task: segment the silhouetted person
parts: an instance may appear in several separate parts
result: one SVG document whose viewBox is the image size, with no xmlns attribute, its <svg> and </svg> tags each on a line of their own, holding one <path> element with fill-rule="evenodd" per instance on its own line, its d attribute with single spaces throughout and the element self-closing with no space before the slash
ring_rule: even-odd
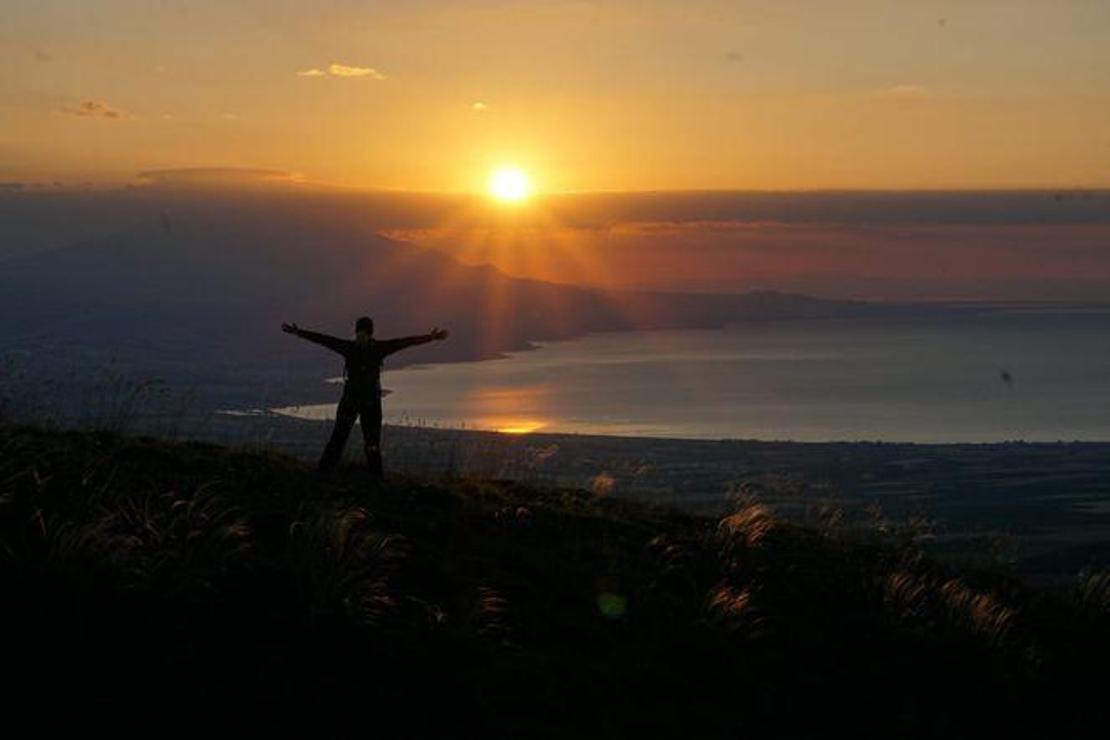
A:
<svg viewBox="0 0 1110 740">
<path fill-rule="evenodd" d="M 334 429 L 319 463 L 320 471 L 330 471 L 338 465 L 354 422 L 360 418 L 366 458 L 370 473 L 376 479 L 382 479 L 383 470 L 380 446 L 382 418 L 380 371 L 384 358 L 405 348 L 447 338 L 447 331 L 436 328 L 424 335 L 378 341 L 373 338 L 374 327 L 372 319 L 364 316 L 355 322 L 355 339 L 349 340 L 301 329 L 294 323 L 282 323 L 282 330 L 326 347 L 342 355 L 345 361 L 345 381 L 344 390 L 338 406 Z"/>
</svg>

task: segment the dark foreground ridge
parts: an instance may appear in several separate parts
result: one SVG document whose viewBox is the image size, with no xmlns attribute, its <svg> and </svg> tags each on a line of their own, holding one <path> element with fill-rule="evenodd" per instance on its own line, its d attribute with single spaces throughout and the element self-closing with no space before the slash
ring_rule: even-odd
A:
<svg viewBox="0 0 1110 740">
<path fill-rule="evenodd" d="M 911 539 L 859 537 L 851 541 L 777 522 L 759 502 L 743 502 L 725 519 L 700 518 L 625 500 L 499 482 L 395 479 L 371 496 L 362 470 L 344 470 L 324 481 L 296 460 L 272 454 L 89 433 L 0 428 L 0 576 L 7 729 L 110 731 L 117 735 L 186 735 L 444 737 L 832 737 L 1105 737 L 1107 720 L 1102 677 L 1110 655 L 1110 587 L 1105 577 L 1089 576 L 1069 595 L 1036 592 L 1001 575 L 954 572 L 923 557 Z"/>
</svg>

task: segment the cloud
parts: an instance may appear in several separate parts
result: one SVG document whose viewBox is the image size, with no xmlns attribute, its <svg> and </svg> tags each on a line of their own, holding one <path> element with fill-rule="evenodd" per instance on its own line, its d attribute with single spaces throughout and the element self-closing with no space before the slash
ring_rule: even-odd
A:
<svg viewBox="0 0 1110 740">
<path fill-rule="evenodd" d="M 344 65 L 333 63 L 328 68 L 329 74 L 333 76 L 346 77 L 368 77 L 379 80 L 385 79 L 385 75 L 372 68 L 366 67 L 357 67 Z"/>
<path fill-rule="evenodd" d="M 489 108 L 488 104 L 482 101 L 475 101 L 470 106 L 471 110 L 476 111 L 484 111 Z"/>
<path fill-rule="evenodd" d="M 123 120 L 132 118 L 132 115 L 124 111 L 109 105 L 101 101 L 87 99 L 80 102 L 76 107 L 64 108 L 62 112 L 79 117 L 90 118 L 102 118 L 112 120 Z"/>
<path fill-rule="evenodd" d="M 298 183 L 304 179 L 301 175 L 288 171 L 258 168 L 234 167 L 197 167 L 146 171 L 139 173 L 132 185 L 136 186 L 187 187 L 242 187 L 278 184 Z"/>
<path fill-rule="evenodd" d="M 322 77 L 359 78 L 368 78 L 378 80 L 385 80 L 386 76 L 374 68 L 353 66 L 336 63 L 331 63 L 326 69 L 312 68 L 296 72 L 299 77 L 317 78 Z"/>
<path fill-rule="evenodd" d="M 919 101 L 928 99 L 932 97 L 932 93 L 926 88 L 922 86 L 909 84 L 901 84 L 876 92 L 875 97 L 882 100 L 905 101 Z"/>
</svg>

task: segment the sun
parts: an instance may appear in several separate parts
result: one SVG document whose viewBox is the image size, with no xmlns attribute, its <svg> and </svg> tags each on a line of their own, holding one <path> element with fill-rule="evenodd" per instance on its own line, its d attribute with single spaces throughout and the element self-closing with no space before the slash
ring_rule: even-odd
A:
<svg viewBox="0 0 1110 740">
<path fill-rule="evenodd" d="M 524 171 L 518 168 L 506 166 L 495 169 L 489 178 L 488 187 L 490 195 L 496 200 L 508 203 L 514 203 L 522 201 L 528 198 L 532 190 L 530 179 Z"/>
</svg>

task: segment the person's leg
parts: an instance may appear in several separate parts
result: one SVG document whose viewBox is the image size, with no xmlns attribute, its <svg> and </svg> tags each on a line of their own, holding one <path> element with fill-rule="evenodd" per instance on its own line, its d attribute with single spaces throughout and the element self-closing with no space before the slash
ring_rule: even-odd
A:
<svg viewBox="0 0 1110 740">
<path fill-rule="evenodd" d="M 358 416 L 358 407 L 344 395 L 338 406 L 337 415 L 332 433 L 319 462 L 319 470 L 325 472 L 333 470 L 338 466 L 345 448 L 347 440 L 354 423 Z"/>
<path fill-rule="evenodd" d="M 381 440 L 382 410 L 380 402 L 376 403 L 368 403 L 363 405 L 360 410 L 360 420 L 368 469 L 372 478 L 380 481 L 384 475 L 381 451 Z"/>
</svg>

